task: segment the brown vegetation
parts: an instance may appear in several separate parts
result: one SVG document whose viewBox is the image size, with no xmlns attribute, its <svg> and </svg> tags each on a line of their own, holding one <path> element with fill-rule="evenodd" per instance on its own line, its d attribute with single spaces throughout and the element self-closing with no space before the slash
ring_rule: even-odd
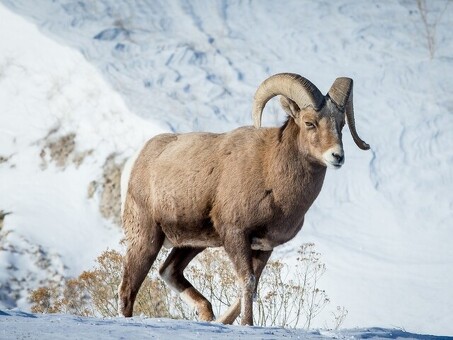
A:
<svg viewBox="0 0 453 340">
<path fill-rule="evenodd" d="M 325 271 L 325 265 L 320 262 L 320 254 L 315 251 L 313 244 L 305 244 L 300 247 L 296 266 L 290 267 L 278 260 L 271 260 L 263 273 L 260 283 L 260 293 L 255 302 L 257 310 L 254 321 L 256 325 L 265 326 L 298 327 L 310 328 L 312 322 L 329 302 L 326 292 L 318 287 L 318 281 Z M 121 269 L 123 258 L 117 251 L 107 250 L 98 257 L 96 268 L 83 272 L 78 278 L 66 280 L 62 286 L 51 286 L 41 287 L 31 292 L 32 311 L 36 313 L 67 313 L 84 316 L 93 316 L 114 317 L 118 314 L 117 295 L 117 288 L 121 279 Z M 231 264 L 223 250 L 219 248 L 204 251 L 186 271 L 186 275 L 205 296 L 213 302 L 213 310 L 217 316 L 225 311 L 236 299 L 239 295 Z M 148 275 L 137 297 L 135 312 L 150 317 L 165 317 L 179 319 L 197 319 L 196 312 L 189 307 L 159 279 Z M 342 319 L 334 322 L 342 323 L 345 315 L 344 308 L 342 314 L 337 313 L 333 317 Z M 166 254 L 165 250 L 163 255 L 155 263 L 161 263 Z"/>
</svg>

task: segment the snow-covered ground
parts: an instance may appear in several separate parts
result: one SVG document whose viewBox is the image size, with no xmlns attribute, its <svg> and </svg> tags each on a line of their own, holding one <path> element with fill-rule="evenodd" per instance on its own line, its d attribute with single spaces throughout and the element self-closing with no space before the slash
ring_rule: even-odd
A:
<svg viewBox="0 0 453 340">
<path fill-rule="evenodd" d="M 161 319 L 149 319 L 141 317 L 136 317 L 127 319 L 121 318 L 112 318 L 102 319 L 81 317 L 69 315 L 38 315 L 17 311 L 0 312 L 0 339 L 60 339 L 64 336 L 67 340 L 74 339 L 168 339 L 172 338 L 183 339 L 242 339 L 247 340 L 282 339 L 370 339 L 416 339 L 451 340 L 453 337 L 423 335 L 412 333 L 399 329 L 386 329 L 378 328 L 343 330 L 339 331 L 290 329 L 276 328 L 229 326 L 217 323 L 199 322 L 193 322 L 181 320 Z"/>
<path fill-rule="evenodd" d="M 338 75 L 354 78 L 354 102 L 358 132 L 373 148 L 368 153 L 357 149 L 347 132 L 343 134 L 347 161 L 340 171 L 329 171 L 322 193 L 307 216 L 303 231 L 292 241 L 276 251 L 275 257 L 284 257 L 287 262 L 295 261 L 295 250 L 301 242 L 314 242 L 328 269 L 320 284 L 327 292 L 332 302 L 314 326 L 323 327 L 336 305 L 345 306 L 349 312 L 343 327 L 398 327 L 417 333 L 453 335 L 453 228 L 453 98 L 453 40 L 450 33 L 453 22 L 453 6 L 447 1 L 427 1 L 427 21 L 434 43 L 431 57 L 426 32 L 416 1 L 286 1 L 284 6 L 274 1 L 231 2 L 227 1 L 61 1 L 1 0 L 0 15 L 0 211 L 11 212 L 5 218 L 0 241 L 0 304 L 27 310 L 26 291 L 47 280 L 58 280 L 64 275 L 76 275 L 89 267 L 104 248 L 119 248 L 120 229 L 100 213 L 103 171 L 109 156 L 120 163 L 148 138 L 162 131 L 222 131 L 251 123 L 250 112 L 254 90 L 265 77 L 278 72 L 302 73 L 325 93 Z M 266 125 L 277 125 L 284 117 L 275 102 L 264 113 Z M 69 139 L 70 150 L 57 148 Z"/>
</svg>

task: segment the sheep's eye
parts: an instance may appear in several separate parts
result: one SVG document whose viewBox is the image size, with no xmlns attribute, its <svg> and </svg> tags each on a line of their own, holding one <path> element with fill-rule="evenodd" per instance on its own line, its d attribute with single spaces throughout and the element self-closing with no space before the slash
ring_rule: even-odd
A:
<svg viewBox="0 0 453 340">
<path fill-rule="evenodd" d="M 307 122 L 309 121 L 305 122 L 306 127 L 310 129 L 313 128 L 315 128 L 315 125 L 311 122 Z"/>
</svg>

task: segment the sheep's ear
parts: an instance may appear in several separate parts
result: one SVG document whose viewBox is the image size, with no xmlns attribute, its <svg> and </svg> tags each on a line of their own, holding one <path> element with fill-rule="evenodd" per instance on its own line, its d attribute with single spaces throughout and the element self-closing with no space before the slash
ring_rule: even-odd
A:
<svg viewBox="0 0 453 340">
<path fill-rule="evenodd" d="M 284 96 L 280 96 L 280 102 L 282 107 L 286 113 L 290 116 L 295 119 L 299 117 L 300 109 L 298 105 L 292 100 Z"/>
</svg>

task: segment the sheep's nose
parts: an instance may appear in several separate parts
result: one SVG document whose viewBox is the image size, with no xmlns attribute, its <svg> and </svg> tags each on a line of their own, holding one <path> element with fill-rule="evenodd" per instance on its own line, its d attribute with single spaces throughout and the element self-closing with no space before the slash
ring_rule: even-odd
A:
<svg viewBox="0 0 453 340">
<path fill-rule="evenodd" d="M 338 163 L 342 163 L 344 159 L 344 155 L 342 154 L 336 153 L 332 153 L 332 155 Z"/>
</svg>

